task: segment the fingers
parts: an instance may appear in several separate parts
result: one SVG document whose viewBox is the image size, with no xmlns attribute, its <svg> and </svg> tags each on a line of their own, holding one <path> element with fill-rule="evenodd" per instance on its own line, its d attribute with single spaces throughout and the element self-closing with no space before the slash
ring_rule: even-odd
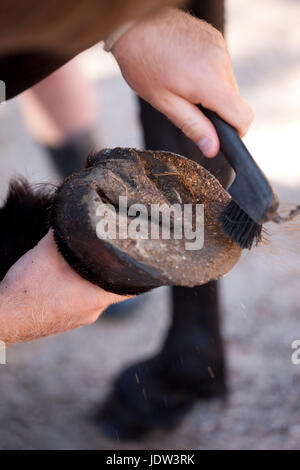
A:
<svg viewBox="0 0 300 470">
<path fill-rule="evenodd" d="M 241 97 L 238 91 L 234 92 L 231 91 L 226 93 L 226 90 L 222 90 L 220 93 L 216 91 L 212 99 L 203 105 L 214 111 L 228 123 L 235 128 L 242 138 L 247 132 L 253 120 L 253 111 L 246 101 Z"/>
<path fill-rule="evenodd" d="M 189 138 L 196 144 L 204 155 L 209 158 L 216 156 L 219 150 L 219 140 L 215 129 L 213 125 L 200 110 L 197 106 L 191 103 L 185 99 L 169 92 L 164 94 L 155 105 L 164 114 Z M 235 128 L 241 137 L 246 134 L 253 119 L 253 112 L 251 108 L 237 91 L 233 93 L 231 89 L 227 94 L 223 88 L 220 92 L 216 91 L 213 97 L 202 103 L 205 107 L 214 111 L 227 122 Z"/>
<path fill-rule="evenodd" d="M 158 109 L 168 117 L 175 125 L 181 129 L 183 133 L 195 143 L 206 157 L 215 157 L 219 150 L 219 140 L 215 129 L 213 125 L 194 104 L 187 101 L 181 97 L 167 92 L 155 105 Z"/>
</svg>

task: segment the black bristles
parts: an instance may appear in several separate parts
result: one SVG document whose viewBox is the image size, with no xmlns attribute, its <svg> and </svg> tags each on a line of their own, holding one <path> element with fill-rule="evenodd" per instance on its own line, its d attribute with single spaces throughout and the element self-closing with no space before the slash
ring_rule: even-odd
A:
<svg viewBox="0 0 300 470">
<path fill-rule="evenodd" d="M 258 224 L 251 219 L 232 199 L 221 215 L 220 218 L 224 231 L 233 241 L 239 244 L 242 249 L 251 249 L 254 243 L 256 245 L 261 241 L 262 237 L 262 225 Z"/>
</svg>

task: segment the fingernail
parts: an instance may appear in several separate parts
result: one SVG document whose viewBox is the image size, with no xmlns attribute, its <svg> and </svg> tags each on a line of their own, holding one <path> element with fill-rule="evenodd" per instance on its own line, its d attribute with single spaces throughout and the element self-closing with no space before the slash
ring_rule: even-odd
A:
<svg viewBox="0 0 300 470">
<path fill-rule="evenodd" d="M 206 138 L 201 139 L 197 144 L 200 149 L 203 153 L 205 155 L 209 154 L 212 149 L 213 142 L 212 144 L 212 142 L 209 138 L 205 137 Z"/>
</svg>

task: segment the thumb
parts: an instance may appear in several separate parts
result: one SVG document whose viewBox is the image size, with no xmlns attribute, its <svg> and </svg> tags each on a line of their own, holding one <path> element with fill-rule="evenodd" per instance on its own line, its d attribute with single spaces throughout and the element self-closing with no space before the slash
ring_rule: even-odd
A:
<svg viewBox="0 0 300 470">
<path fill-rule="evenodd" d="M 195 143 L 206 157 L 214 157 L 218 153 L 220 145 L 216 131 L 213 125 L 200 110 L 197 106 L 187 101 L 181 97 L 170 93 L 161 100 L 158 107 L 160 111 L 166 115 L 177 127 L 181 129 L 183 133 Z"/>
</svg>

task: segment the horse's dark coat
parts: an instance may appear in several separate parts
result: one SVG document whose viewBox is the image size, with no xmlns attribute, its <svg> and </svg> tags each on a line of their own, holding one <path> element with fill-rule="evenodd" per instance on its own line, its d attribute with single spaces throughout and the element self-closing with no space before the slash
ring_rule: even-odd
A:
<svg viewBox="0 0 300 470">
<path fill-rule="evenodd" d="M 4 204 L 0 211 L 0 279 L 1 281 L 9 269 L 21 256 L 36 245 L 47 232 L 49 228 L 49 211 L 52 201 L 52 192 L 48 186 L 40 187 L 36 191 L 30 186 L 26 180 L 18 179 L 11 182 L 8 194 Z"/>
</svg>

